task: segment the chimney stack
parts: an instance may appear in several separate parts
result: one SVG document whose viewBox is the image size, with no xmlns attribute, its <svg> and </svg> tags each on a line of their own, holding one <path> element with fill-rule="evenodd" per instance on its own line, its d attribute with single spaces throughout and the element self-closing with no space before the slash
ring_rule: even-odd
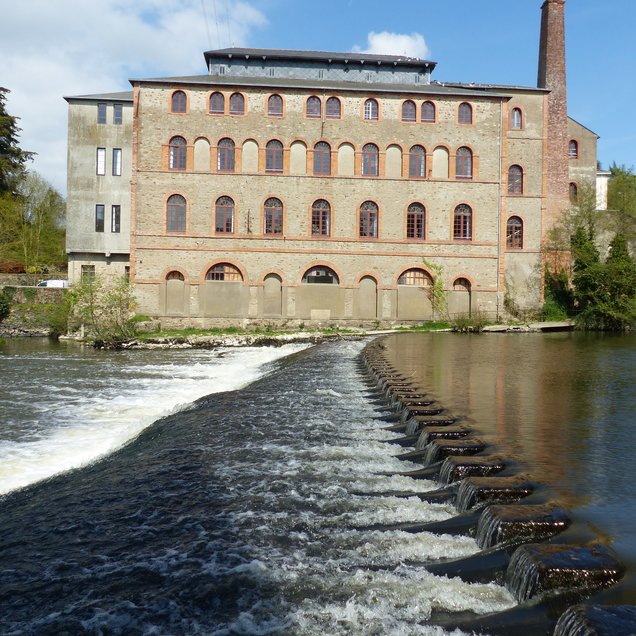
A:
<svg viewBox="0 0 636 636">
<path fill-rule="evenodd" d="M 544 232 L 551 227 L 561 211 L 569 206 L 569 183 L 568 130 L 566 80 L 565 41 L 565 0 L 545 0 L 541 8 L 542 13 L 538 71 L 538 88 L 547 88 L 550 92 L 547 97 L 547 114 L 545 120 L 546 155 L 545 159 L 546 181 L 546 216 L 544 220 Z"/>
</svg>

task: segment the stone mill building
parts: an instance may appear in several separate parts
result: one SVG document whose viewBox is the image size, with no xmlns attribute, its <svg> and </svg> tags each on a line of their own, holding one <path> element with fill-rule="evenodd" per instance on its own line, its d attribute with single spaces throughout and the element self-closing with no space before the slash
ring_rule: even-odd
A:
<svg viewBox="0 0 636 636">
<path fill-rule="evenodd" d="M 596 178 L 596 135 L 567 116 L 563 0 L 543 2 L 537 87 L 440 82 L 433 79 L 436 62 L 392 55 L 231 48 L 204 52 L 206 69 L 202 75 L 131 80 L 133 92 L 69 97 L 68 236 L 69 271 L 72 282 L 95 273 L 107 276 L 128 274 L 136 289 L 138 312 L 160 318 L 163 324 L 206 326 L 249 320 L 296 324 L 306 322 L 363 324 L 420 321 L 432 319 L 431 284 L 439 278 L 448 294 L 448 313 L 504 314 L 506 299 L 526 308 L 541 304 L 541 240 L 562 209 L 568 207 L 582 181 Z"/>
</svg>

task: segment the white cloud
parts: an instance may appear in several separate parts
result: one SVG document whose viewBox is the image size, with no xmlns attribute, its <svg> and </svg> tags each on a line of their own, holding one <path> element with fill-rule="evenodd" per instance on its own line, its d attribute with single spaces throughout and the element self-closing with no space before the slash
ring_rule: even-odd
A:
<svg viewBox="0 0 636 636">
<path fill-rule="evenodd" d="M 11 90 L 7 102 L 7 112 L 20 118 L 20 147 L 39 153 L 31 167 L 39 172 L 61 192 L 66 190 L 66 129 L 67 105 L 62 96 L 130 90 L 129 78 L 194 74 L 205 73 L 204 50 L 229 46 L 245 46 L 252 31 L 267 24 L 265 16 L 247 2 L 233 0 L 214 4 L 207 0 L 85 0 L 30 0 L 26 1 L 0 0 L 0 13 L 4 16 L 0 28 L 0 58 L 2 62 L 0 85 Z"/>
<path fill-rule="evenodd" d="M 393 33 L 385 31 L 380 33 L 370 32 L 367 37 L 368 45 L 366 49 L 362 50 L 357 47 L 354 49 L 364 53 L 394 55 L 404 55 L 410 57 L 415 57 L 426 59 L 430 58 L 430 51 L 427 46 L 424 37 L 418 33 L 405 34 Z"/>
</svg>

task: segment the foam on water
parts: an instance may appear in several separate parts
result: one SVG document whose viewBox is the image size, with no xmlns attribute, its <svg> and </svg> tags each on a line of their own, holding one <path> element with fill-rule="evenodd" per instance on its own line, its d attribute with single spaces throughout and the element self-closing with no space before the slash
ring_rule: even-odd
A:
<svg viewBox="0 0 636 636">
<path fill-rule="evenodd" d="M 60 473 L 83 466 L 120 448 L 159 418 L 186 408 L 194 401 L 206 395 L 243 388 L 265 374 L 269 363 L 306 348 L 305 344 L 290 344 L 277 348 L 257 348 L 223 349 L 212 352 L 197 351 L 175 363 L 151 364 L 137 364 L 133 361 L 122 367 L 113 367 L 106 383 L 78 377 L 76 384 L 56 384 L 46 377 L 28 379 L 38 389 L 36 393 L 12 393 L 12 399 L 35 401 L 30 421 L 16 422 L 12 420 L 0 424 L 0 438 L 14 426 L 20 426 L 23 432 L 17 440 L 0 439 L 0 495 Z M 98 374 L 102 368 L 94 364 L 93 373 Z"/>
</svg>

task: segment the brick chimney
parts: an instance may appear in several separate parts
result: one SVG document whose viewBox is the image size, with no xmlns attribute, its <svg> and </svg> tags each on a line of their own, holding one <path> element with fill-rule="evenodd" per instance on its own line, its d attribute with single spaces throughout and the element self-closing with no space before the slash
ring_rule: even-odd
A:
<svg viewBox="0 0 636 636">
<path fill-rule="evenodd" d="M 569 206 L 569 179 L 568 134 L 566 80 L 565 41 L 565 0 L 545 0 L 541 9 L 542 13 L 538 73 L 538 87 L 548 89 L 545 137 L 546 159 L 545 163 L 546 179 L 544 233 L 553 224 L 561 211 Z"/>
</svg>

